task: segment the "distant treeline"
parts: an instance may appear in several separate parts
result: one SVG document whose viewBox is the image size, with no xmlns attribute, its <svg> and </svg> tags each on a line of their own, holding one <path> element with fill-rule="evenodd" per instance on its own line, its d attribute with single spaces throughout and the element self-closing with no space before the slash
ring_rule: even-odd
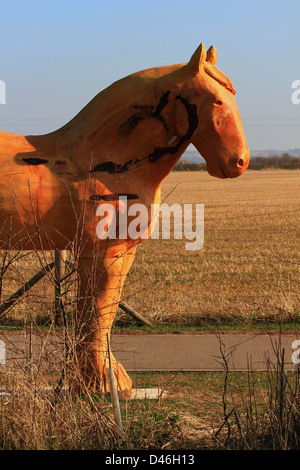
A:
<svg viewBox="0 0 300 470">
<path fill-rule="evenodd" d="M 250 162 L 248 168 L 254 170 L 270 169 L 274 168 L 283 169 L 300 169 L 300 157 L 293 156 L 288 153 L 284 153 L 281 155 L 271 155 L 267 157 L 251 157 Z M 181 162 L 180 162 L 174 167 L 174 171 L 202 171 L 206 170 L 206 163 L 193 163 L 186 160 Z"/>
</svg>

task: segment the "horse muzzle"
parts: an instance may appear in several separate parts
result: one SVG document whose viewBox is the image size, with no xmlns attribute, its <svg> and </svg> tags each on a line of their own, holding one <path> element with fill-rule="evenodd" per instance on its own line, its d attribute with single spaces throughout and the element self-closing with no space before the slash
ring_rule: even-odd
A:
<svg viewBox="0 0 300 470">
<path fill-rule="evenodd" d="M 239 176 L 244 173 L 247 168 L 249 164 L 250 158 L 249 149 L 241 155 L 235 155 L 229 158 L 228 161 L 224 161 L 218 162 L 219 164 L 213 167 L 207 166 L 207 170 L 209 174 L 215 177 L 222 178 L 222 179 L 229 178 L 235 178 Z"/>
</svg>

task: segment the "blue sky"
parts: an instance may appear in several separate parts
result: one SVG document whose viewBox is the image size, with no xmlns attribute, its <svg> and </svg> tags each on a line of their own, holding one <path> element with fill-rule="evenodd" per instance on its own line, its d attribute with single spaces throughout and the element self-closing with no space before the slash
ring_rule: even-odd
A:
<svg viewBox="0 0 300 470">
<path fill-rule="evenodd" d="M 285 150 L 291 148 L 300 148 L 300 105 L 291 104 L 292 82 L 300 79 L 300 0 L 238 0 L 214 0 L 214 2 L 193 0 L 0 0 L 0 16 L 1 20 L 0 37 L 0 79 L 6 82 L 6 105 L 0 105 L 0 130 L 29 134 L 39 134 L 53 131 L 68 121 L 100 91 L 118 79 L 133 72 L 154 66 L 187 62 L 201 41 L 208 47 L 212 44 L 217 48 L 219 57 L 217 65 L 231 78 L 237 91 L 236 99 L 241 113 L 250 150 L 267 149 Z"/>
</svg>

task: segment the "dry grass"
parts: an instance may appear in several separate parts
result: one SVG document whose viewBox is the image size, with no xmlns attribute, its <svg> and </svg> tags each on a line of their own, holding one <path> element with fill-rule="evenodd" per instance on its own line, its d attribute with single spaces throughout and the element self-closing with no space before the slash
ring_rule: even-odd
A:
<svg viewBox="0 0 300 470">
<path fill-rule="evenodd" d="M 289 371 L 286 376 L 286 385 L 284 393 L 280 395 L 280 374 L 277 368 L 278 364 L 271 364 L 269 370 L 262 372 L 251 371 L 245 372 L 225 372 L 178 373 L 170 380 L 170 374 L 165 373 L 160 374 L 159 381 L 160 385 L 168 390 L 168 395 L 164 402 L 165 411 L 176 410 L 177 420 L 177 434 L 169 433 L 168 440 L 163 445 L 169 449 L 196 449 L 277 450 L 299 449 L 300 442 L 299 437 L 300 421 L 299 404 L 299 370 Z M 148 385 L 153 385 L 158 379 L 153 372 L 149 378 L 149 373 L 136 373 L 133 380 L 140 384 L 144 384 L 148 377 Z"/>
<path fill-rule="evenodd" d="M 30 376 L 20 367 L 12 370 L 0 368 L 1 383 L 0 389 L 6 391 L 5 395 L 0 396 L 0 450 L 72 450 L 153 449 L 160 449 L 167 440 L 177 441 L 177 417 L 174 411 L 166 404 L 162 405 L 148 400 L 141 400 L 133 401 L 121 400 L 122 420 L 124 433 L 120 434 L 115 423 L 110 398 L 97 394 L 91 394 L 87 390 L 79 396 L 74 396 L 67 393 L 57 395 L 53 391 L 57 384 L 57 378 L 46 373 Z"/>
<path fill-rule="evenodd" d="M 109 398 L 85 393 L 79 397 L 57 396 L 46 391 L 43 387 L 55 385 L 55 378 L 45 374 L 31 377 L 21 368 L 12 371 L 6 370 L 1 372 L 1 384 L 9 394 L 0 399 L 0 450 L 22 449 L 43 450 L 67 449 L 74 450 L 105 449 L 136 450 L 165 449 L 170 450 L 181 449 L 299 449 L 299 432 L 300 426 L 299 403 L 299 371 L 288 372 L 284 399 L 280 401 L 278 391 L 279 377 L 275 369 L 264 372 L 234 372 L 170 373 L 138 372 L 132 373 L 133 384 L 134 388 L 147 387 L 157 387 L 168 390 L 168 397 L 158 400 L 120 400 L 122 419 L 124 433 L 121 437 L 116 430 Z M 278 406 L 282 402 L 282 420 L 278 412 Z"/>
</svg>

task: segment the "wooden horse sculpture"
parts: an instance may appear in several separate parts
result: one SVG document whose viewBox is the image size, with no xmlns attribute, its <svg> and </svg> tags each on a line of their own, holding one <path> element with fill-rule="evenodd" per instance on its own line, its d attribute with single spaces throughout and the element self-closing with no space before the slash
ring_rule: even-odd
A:
<svg viewBox="0 0 300 470">
<path fill-rule="evenodd" d="M 105 369 L 108 365 L 108 340 L 120 297 L 124 280 L 133 262 L 136 246 L 143 238 L 132 240 L 129 236 L 103 240 L 97 236 L 96 229 L 99 218 L 96 213 L 99 205 L 109 201 L 118 213 L 122 196 L 127 196 L 128 205 L 138 202 L 150 208 L 151 204 L 160 204 L 160 188 L 164 179 L 171 171 L 189 144 L 193 144 L 206 161 L 209 174 L 221 178 L 233 178 L 243 174 L 249 162 L 249 152 L 238 109 L 234 97 L 235 92 L 231 82 L 216 66 L 217 52 L 213 46 L 207 51 L 201 43 L 188 63 L 154 68 L 135 73 L 116 82 L 100 93 L 66 125 L 51 134 L 35 136 L 0 132 L 1 183 L 0 190 L 0 203 L 1 241 L 5 242 L 8 230 L 23 249 L 69 249 L 71 241 L 76 248 L 80 282 L 78 306 L 76 317 L 76 332 L 78 341 L 76 359 L 83 382 L 92 389 L 109 390 Z M 120 396 L 130 396 L 132 382 L 123 368 L 112 356 L 112 363 Z M 24 242 L 19 234 L 24 227 L 29 236 L 29 242 Z M 149 234 L 151 230 L 151 220 L 149 219 Z"/>
</svg>

